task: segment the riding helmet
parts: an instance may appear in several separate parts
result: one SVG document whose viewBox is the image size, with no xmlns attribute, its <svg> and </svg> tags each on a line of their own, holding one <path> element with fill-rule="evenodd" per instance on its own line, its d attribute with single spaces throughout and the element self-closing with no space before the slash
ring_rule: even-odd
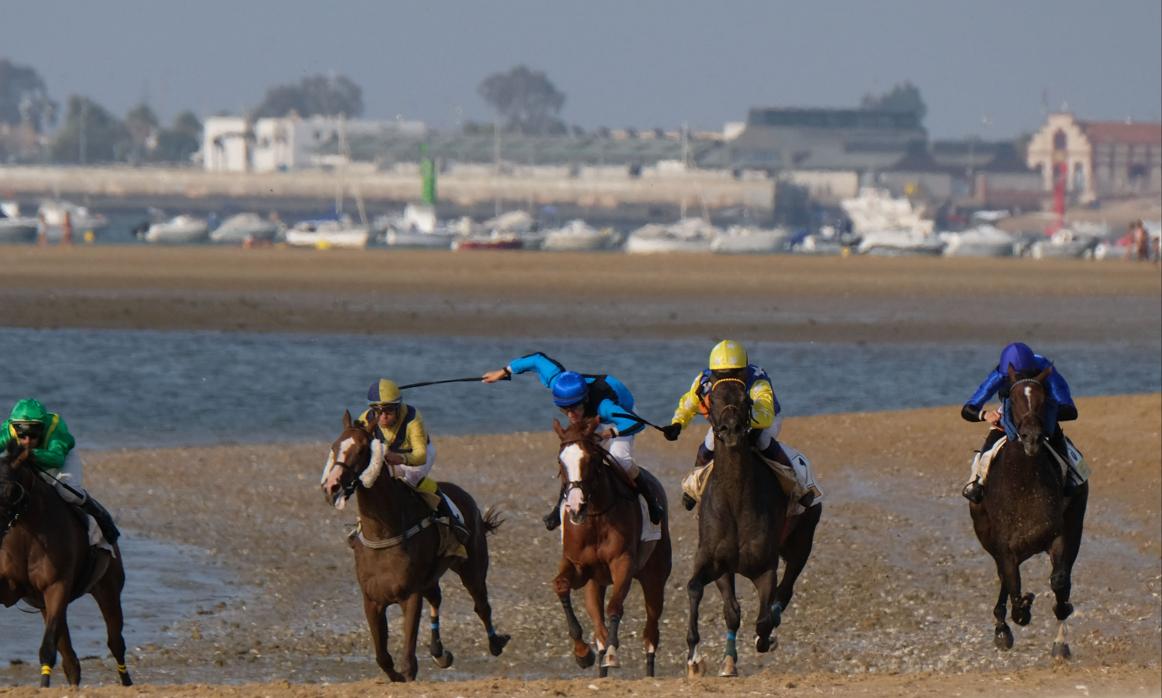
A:
<svg viewBox="0 0 1162 698">
<path fill-rule="evenodd" d="M 27 398 L 16 403 L 11 412 L 9 420 L 14 423 L 35 423 L 42 424 L 47 420 L 49 415 L 47 410 L 37 399 Z"/>
<path fill-rule="evenodd" d="M 1038 367 L 1034 353 L 1030 347 L 1020 342 L 1014 342 L 1006 346 L 1002 351 L 998 367 L 1003 372 L 1007 372 L 1010 366 L 1018 374 L 1035 371 Z"/>
<path fill-rule="evenodd" d="M 368 404 L 374 406 L 378 405 L 395 404 L 400 403 L 402 398 L 400 389 L 394 381 L 387 379 L 381 379 L 371 385 L 368 392 Z"/>
<path fill-rule="evenodd" d="M 554 404 L 559 407 L 570 407 L 581 402 L 588 396 L 588 384 L 580 374 L 572 371 L 564 371 L 556 376 L 552 381 L 551 388 Z"/>
<path fill-rule="evenodd" d="M 741 344 L 732 340 L 722 340 L 712 350 L 708 361 L 710 370 L 725 370 L 745 368 L 749 364 L 747 352 Z"/>
</svg>

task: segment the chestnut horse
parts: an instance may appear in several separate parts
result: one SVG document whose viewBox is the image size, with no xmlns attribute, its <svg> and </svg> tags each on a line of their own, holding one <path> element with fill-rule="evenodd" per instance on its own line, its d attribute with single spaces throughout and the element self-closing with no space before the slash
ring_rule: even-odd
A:
<svg viewBox="0 0 1162 698">
<path fill-rule="evenodd" d="M 486 580 L 489 563 L 487 536 L 502 524 L 493 508 L 481 514 L 472 496 L 451 482 L 438 482 L 439 489 L 450 497 L 462 514 L 469 536 L 464 546 L 468 557 L 440 557 L 440 535 L 433 511 L 408 484 L 383 472 L 371 482 L 362 481 L 371 461 L 371 427 L 343 413 L 343 431 L 333 444 L 324 473 L 323 492 L 337 507 L 355 492 L 358 506 L 360 530 L 351 538 L 356 571 L 378 664 L 393 682 L 415 680 L 418 669 L 415 651 L 423 598 L 429 601 L 431 630 L 429 650 L 436 664 L 443 668 L 451 665 L 454 655 L 443 647 L 439 632 L 440 578 L 449 567 L 457 573 L 474 602 L 474 610 L 486 628 L 491 655 L 499 656 L 511 636 L 497 633 L 493 627 Z M 387 647 L 388 631 L 386 611 L 389 605 L 400 604 L 404 614 L 404 656 L 402 670 L 397 672 Z"/>
<path fill-rule="evenodd" d="M 563 428 L 556 419 L 552 424 L 561 441 L 558 459 L 566 493 L 562 535 L 562 558 L 553 584 L 564 610 L 577 664 L 585 669 L 595 662 L 594 652 L 582 638 L 582 629 L 572 606 L 571 590 L 585 586 L 586 606 L 595 629 L 600 676 L 606 676 L 610 667 L 618 667 L 619 626 L 623 613 L 623 603 L 635 578 L 642 587 L 646 613 L 644 634 L 647 676 L 654 676 L 655 656 L 659 641 L 659 621 L 663 608 L 666 581 L 671 573 L 671 542 L 668 529 L 668 513 L 660 520 L 661 538 L 655 541 L 642 541 L 643 514 L 639 500 L 622 469 L 599 444 L 595 435 L 599 419 L 594 418 Z M 642 468 L 636 482 L 653 489 L 658 502 L 667 510 L 665 491 L 656 479 Z M 608 605 L 602 609 L 606 588 L 613 586 Z"/>
<path fill-rule="evenodd" d="M 727 377 L 716 380 L 709 391 L 709 415 L 715 439 L 714 467 L 701 501 L 698 544 L 693 573 L 687 585 L 690 606 L 688 634 L 688 676 L 702 675 L 705 663 L 699 652 L 699 609 L 705 585 L 715 582 L 722 596 L 727 633 L 722 676 L 737 676 L 736 634 L 741 622 L 740 607 L 735 594 L 735 574 L 742 574 L 751 580 L 759 594 L 759 609 L 755 629 L 755 650 L 764 653 L 778 644 L 771 636 L 792 598 L 794 584 L 805 565 L 812 549 L 814 533 L 822 512 L 822 504 L 810 507 L 802 514 L 787 520 L 788 500 L 770 467 L 761 459 L 751 442 L 751 400 L 741 378 Z M 780 556 L 786 561 L 781 583 L 777 572 Z"/>
<path fill-rule="evenodd" d="M 74 687 L 80 684 L 81 668 L 72 644 L 67 623 L 67 608 L 70 602 L 89 592 L 95 600 L 105 621 L 108 646 L 116 662 L 120 683 L 125 686 L 133 685 L 126 666 L 121 597 L 125 576 L 119 549 L 114 545 L 114 555 L 90 547 L 86 521 L 46 483 L 30 464 L 25 451 L 18 455 L 0 454 L 0 602 L 9 607 L 21 599 L 40 610 L 44 621 L 44 632 L 39 651 L 42 687 L 49 687 L 59 651 L 67 682 Z"/>
<path fill-rule="evenodd" d="M 1019 435 L 1019 442 L 1005 442 L 991 465 L 982 501 L 969 507 L 974 529 L 982 546 L 994 558 L 1000 583 L 999 595 L 994 611 L 995 621 L 994 644 L 1005 651 L 1013 646 L 1013 633 L 1005 621 L 1007 595 L 1012 603 L 1012 620 L 1021 627 L 1030 623 L 1034 594 L 1021 595 L 1020 563 L 1038 553 L 1048 552 L 1052 567 L 1050 585 L 1056 599 L 1054 613 L 1060 625 L 1050 655 L 1064 659 L 1070 658 L 1066 620 L 1073 611 L 1070 599 L 1072 567 L 1079 551 L 1088 496 L 1088 481 L 1065 497 L 1062 468 L 1049 452 L 1043 419 L 1046 397 L 1044 384 L 1053 367 L 1048 367 L 1034 378 L 1022 379 L 1010 369 L 1009 416 Z"/>
</svg>

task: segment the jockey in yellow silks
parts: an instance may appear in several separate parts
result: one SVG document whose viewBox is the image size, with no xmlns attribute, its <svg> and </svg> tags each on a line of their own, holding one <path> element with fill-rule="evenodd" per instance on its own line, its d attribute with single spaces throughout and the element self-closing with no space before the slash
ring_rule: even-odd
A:
<svg viewBox="0 0 1162 698">
<path fill-rule="evenodd" d="M 679 400 L 670 425 L 662 430 L 668 440 L 676 440 L 681 430 L 691 422 L 696 414 L 707 417 L 709 394 L 715 381 L 724 378 L 738 379 L 743 382 L 751 401 L 750 427 L 755 432 L 755 447 L 776 473 L 787 496 L 797 498 L 800 505 L 806 507 L 811 505 L 815 497 L 814 487 L 797 487 L 795 473 L 788 457 L 777 440 L 783 419 L 781 409 L 768 374 L 764 369 L 749 362 L 747 352 L 739 342 L 724 339 L 711 350 L 707 368 L 696 376 L 690 388 Z M 713 460 L 714 435 L 711 427 L 699 447 L 692 480 L 704 484 L 708 474 L 706 470 Z M 687 509 L 692 509 L 697 499 L 688 492 L 683 493 L 683 502 Z"/>
<path fill-rule="evenodd" d="M 404 404 L 400 388 L 393 380 L 381 379 L 370 386 L 368 394 L 368 408 L 358 419 L 372 428 L 372 434 L 377 444 L 373 444 L 372 459 L 380 458 L 391 474 L 414 488 L 431 507 L 449 519 L 454 525 L 458 523 L 444 499 L 439 493 L 436 481 L 428 476 L 436 460 L 436 449 L 427 432 L 421 412 L 413 406 Z M 370 467 L 378 465 L 373 461 Z"/>
</svg>

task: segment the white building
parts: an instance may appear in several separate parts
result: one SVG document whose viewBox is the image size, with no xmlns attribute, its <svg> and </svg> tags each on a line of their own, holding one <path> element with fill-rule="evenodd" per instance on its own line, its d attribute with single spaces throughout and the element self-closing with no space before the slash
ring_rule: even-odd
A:
<svg viewBox="0 0 1162 698">
<path fill-rule="evenodd" d="M 203 142 L 203 160 L 207 170 L 225 172 L 269 172 L 318 167 L 345 159 L 343 153 L 347 151 L 347 139 L 354 137 L 382 137 L 392 134 L 411 137 L 422 137 L 426 131 L 424 122 L 399 120 L 389 121 L 351 120 L 319 116 L 304 118 L 290 116 L 281 118 L 261 118 L 249 126 L 243 117 L 212 117 L 205 120 Z"/>
</svg>

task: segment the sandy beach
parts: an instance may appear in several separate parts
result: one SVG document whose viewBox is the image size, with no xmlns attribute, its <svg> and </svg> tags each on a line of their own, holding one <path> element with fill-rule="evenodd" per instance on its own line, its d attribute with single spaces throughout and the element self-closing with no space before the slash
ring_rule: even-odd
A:
<svg viewBox="0 0 1162 698">
<path fill-rule="evenodd" d="M 688 429 L 676 445 L 649 431 L 638 439 L 638 460 L 661 479 L 673 505 L 674 573 L 669 580 L 656 679 L 644 679 L 641 592 L 631 591 L 622 632 L 622 667 L 611 682 L 574 666 L 559 604 L 550 588 L 560 544 L 539 522 L 554 492 L 556 439 L 547 427 L 554 413 L 546 402 L 545 432 L 440 438 L 436 476 L 463 485 L 483 506 L 499 505 L 507 521 L 491 539 L 490 589 L 497 626 L 514 637 L 502 657 L 492 659 L 467 595 L 453 576 L 444 580 L 443 638 L 457 662 L 440 671 L 421 654 L 420 683 L 389 686 L 374 663 L 344 531 L 355 515 L 328 507 L 316 485 L 328 444 L 298 442 L 85 452 L 88 485 L 117 515 L 127 534 L 203 548 L 229 571 L 238 588 L 234 600 L 174 618 L 169 642 L 137 642 L 127 633 L 136 688 L 120 689 L 107 657 L 83 658 L 84 695 L 356 696 L 589 695 L 597 690 L 644 696 L 719 694 L 1145 696 L 1162 692 L 1162 393 L 1078 399 L 1081 418 L 1066 430 L 1086 454 L 1094 470 L 1086 532 L 1073 580 L 1072 661 L 1065 665 L 1048 657 L 1056 627 L 1044 555 L 1023 566 L 1026 589 L 1037 594 L 1031 625 L 1014 629 L 1017 645 L 1005 654 L 992 647 L 992 612 L 997 584 L 993 563 L 976 541 L 960 489 L 984 430 L 960 420 L 958 407 L 830 415 L 788 418 L 781 438 L 810 456 L 827 497 L 813 553 L 770 655 L 740 643 L 739 679 L 685 680 L 686 583 L 697 536 L 694 516 L 678 508 L 679 485 L 705 427 Z M 1156 266 L 1115 263 L 836 258 L 425 253 L 77 247 L 5 249 L 6 271 L 0 278 L 0 326 L 343 332 L 426 335 L 785 339 L 798 341 L 935 342 L 1085 339 L 1156 343 L 1162 330 L 1162 286 Z M 702 608 L 703 648 L 714 674 L 722 649 L 721 601 L 708 589 Z M 20 663 L 0 669 L 1 694 L 33 695 L 38 667 Z M 744 636 L 750 637 L 757 602 L 749 582 L 739 580 Z M 399 651 L 399 611 L 391 610 L 391 649 Z"/>
</svg>

